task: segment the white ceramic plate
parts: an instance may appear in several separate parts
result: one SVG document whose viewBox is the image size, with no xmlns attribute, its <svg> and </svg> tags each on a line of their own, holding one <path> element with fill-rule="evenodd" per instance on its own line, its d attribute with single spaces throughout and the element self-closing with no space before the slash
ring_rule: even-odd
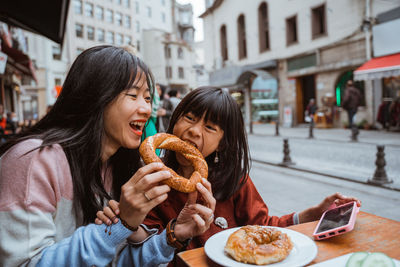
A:
<svg viewBox="0 0 400 267">
<path fill-rule="evenodd" d="M 292 251 L 286 259 L 277 263 L 266 265 L 264 266 L 279 267 L 288 267 L 303 266 L 309 263 L 316 257 L 318 249 L 313 240 L 301 233 L 289 229 L 277 227 L 271 227 L 277 229 L 286 234 L 290 237 L 294 245 Z M 223 251 L 228 238 L 232 233 L 240 228 L 240 227 L 225 230 L 214 235 L 207 240 L 204 247 L 206 255 L 212 260 L 220 265 L 232 267 L 241 267 L 256 266 L 258 265 L 247 264 L 236 261 Z"/>
</svg>

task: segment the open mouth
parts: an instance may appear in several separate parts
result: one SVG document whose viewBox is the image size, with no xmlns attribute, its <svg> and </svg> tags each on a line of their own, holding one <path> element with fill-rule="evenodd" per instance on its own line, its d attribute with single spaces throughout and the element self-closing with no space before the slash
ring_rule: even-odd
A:
<svg viewBox="0 0 400 267">
<path fill-rule="evenodd" d="M 132 121 L 134 122 L 130 122 L 130 124 L 129 124 L 132 129 L 136 132 L 141 132 L 143 130 L 145 123 L 146 122 Z"/>
<path fill-rule="evenodd" d="M 192 145 L 198 149 L 198 148 L 197 144 L 192 142 L 189 140 L 183 140 L 186 142 Z"/>
</svg>

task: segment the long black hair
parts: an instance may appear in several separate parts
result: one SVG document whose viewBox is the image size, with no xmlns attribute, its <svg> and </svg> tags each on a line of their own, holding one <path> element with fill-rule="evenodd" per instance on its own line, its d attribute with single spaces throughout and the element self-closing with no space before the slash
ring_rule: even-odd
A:
<svg viewBox="0 0 400 267">
<path fill-rule="evenodd" d="M 103 186 L 101 152 L 104 129 L 103 114 L 106 107 L 111 102 L 122 92 L 130 88 L 140 79 L 140 75 L 146 75 L 148 85 L 152 95 L 154 88 L 152 75 L 145 63 L 125 49 L 117 47 L 104 45 L 90 48 L 81 53 L 73 63 L 68 73 L 60 94 L 52 109 L 35 125 L 26 132 L 21 134 L 16 139 L 11 140 L 0 148 L 0 156 L 17 143 L 32 138 L 43 139 L 42 145 L 38 149 L 55 144 L 60 144 L 64 151 L 69 163 L 72 177 L 74 192 L 74 209 L 78 216 L 82 216 L 82 223 L 87 224 L 94 221 L 97 210 L 102 210 L 105 199 L 111 198 Z M 122 186 L 140 166 L 140 156 L 137 149 L 129 149 L 121 147 L 108 161 L 107 166 L 112 166 L 113 176 L 113 198 L 119 199 Z"/>
<path fill-rule="evenodd" d="M 175 125 L 179 119 L 187 113 L 191 113 L 195 116 L 200 118 L 205 114 L 204 119 L 217 125 L 225 132 L 218 146 L 218 151 L 219 163 L 214 162 L 216 152 L 211 153 L 206 159 L 209 169 L 209 174 L 208 179 L 211 183 L 214 196 L 217 200 L 225 200 L 234 194 L 247 179 L 250 168 L 250 158 L 247 140 L 247 136 L 244 125 L 242 114 L 239 107 L 236 102 L 228 92 L 220 88 L 212 87 L 201 87 L 194 90 L 185 96 L 174 111 L 167 132 L 172 133 Z M 166 151 L 165 158 L 166 164 L 174 168 L 178 167 L 174 151 Z"/>
</svg>

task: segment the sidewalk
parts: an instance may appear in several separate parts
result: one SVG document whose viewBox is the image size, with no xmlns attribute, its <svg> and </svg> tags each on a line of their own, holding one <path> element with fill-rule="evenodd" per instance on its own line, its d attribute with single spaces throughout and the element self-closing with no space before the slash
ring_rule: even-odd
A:
<svg viewBox="0 0 400 267">
<path fill-rule="evenodd" d="M 351 131 L 347 129 L 314 129 L 314 138 L 309 138 L 309 129 L 306 125 L 294 128 L 279 127 L 279 137 L 275 136 L 275 125 L 271 124 L 258 124 L 253 126 L 253 134 L 248 135 L 251 156 L 253 161 L 279 166 L 283 159 L 283 139 L 289 139 L 289 143 L 290 157 L 295 164 L 287 167 L 289 168 L 307 172 L 365 184 L 373 177 L 376 169 L 375 163 L 376 159 L 377 145 L 384 145 L 385 161 L 386 162 L 385 169 L 388 179 L 393 181 L 393 183 L 384 184 L 381 187 L 400 191 L 400 133 L 394 132 L 360 130 L 357 142 L 351 141 Z"/>
<path fill-rule="evenodd" d="M 400 132 L 388 132 L 385 130 L 360 130 L 360 134 L 358 136 L 358 143 L 365 143 L 379 145 L 400 146 Z M 322 129 L 314 128 L 313 133 L 314 139 L 319 140 L 342 142 L 351 142 L 351 129 L 338 128 Z M 298 127 L 286 128 L 288 127 L 279 127 L 279 133 L 281 137 L 296 138 L 303 138 L 308 139 L 309 135 L 309 127 L 307 123 Z M 253 134 L 258 135 L 268 135 L 275 136 L 275 124 L 254 124 L 253 127 Z"/>
</svg>

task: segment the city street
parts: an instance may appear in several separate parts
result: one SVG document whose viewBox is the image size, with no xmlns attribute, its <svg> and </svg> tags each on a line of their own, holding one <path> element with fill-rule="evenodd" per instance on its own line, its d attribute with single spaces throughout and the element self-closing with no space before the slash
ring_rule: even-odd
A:
<svg viewBox="0 0 400 267">
<path fill-rule="evenodd" d="M 366 185 L 300 171 L 253 162 L 250 175 L 258 190 L 268 207 L 271 215 L 275 215 L 279 216 L 296 211 L 301 211 L 313 205 L 320 203 L 326 196 L 336 192 L 340 192 L 345 195 L 358 197 L 362 202 L 361 210 L 370 213 L 395 220 L 400 221 L 400 192 L 393 190 L 381 188 L 376 186 Z"/>
<path fill-rule="evenodd" d="M 263 162 L 276 165 L 283 161 L 283 138 L 289 138 L 290 158 L 296 164 L 290 167 L 319 174 L 324 174 L 333 177 L 356 181 L 364 183 L 373 176 L 376 168 L 375 162 L 376 160 L 377 145 L 385 145 L 385 156 L 386 164 L 385 168 L 388 178 L 395 182 L 384 186 L 400 190 L 400 133 L 390 133 L 383 131 L 361 131 L 358 142 L 350 142 L 350 131 L 343 129 L 314 129 L 314 139 L 308 139 L 308 128 L 280 128 L 280 136 L 274 136 L 275 132 L 274 125 L 254 125 L 254 134 L 248 136 L 252 159 L 259 162 Z M 321 179 L 326 179 L 323 175 Z"/>
</svg>

